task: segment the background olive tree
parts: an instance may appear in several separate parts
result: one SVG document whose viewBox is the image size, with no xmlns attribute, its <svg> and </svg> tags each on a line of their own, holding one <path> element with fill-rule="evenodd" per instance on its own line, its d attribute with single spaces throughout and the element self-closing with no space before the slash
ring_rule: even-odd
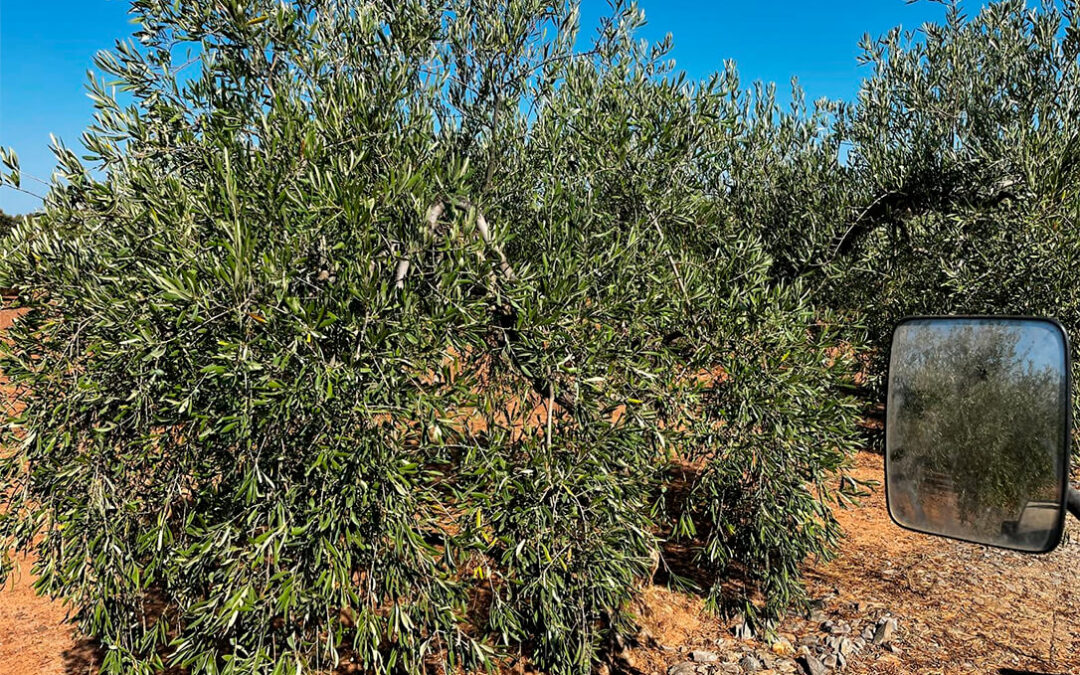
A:
<svg viewBox="0 0 1080 675">
<path fill-rule="evenodd" d="M 1054 316 L 1072 331 L 1080 322 L 1077 221 L 1080 214 L 1080 42 L 1075 1 L 1031 8 L 1012 0 L 990 4 L 969 17 L 952 5 L 943 25 L 928 24 L 915 34 L 895 30 L 862 46 L 871 73 L 838 130 L 849 148 L 847 170 L 851 182 L 850 215 L 828 236 L 830 249 L 823 260 L 830 278 L 821 300 L 864 317 L 879 358 L 873 372 L 881 374 L 891 325 L 903 315 L 934 313 L 1009 313 Z"/>
</svg>

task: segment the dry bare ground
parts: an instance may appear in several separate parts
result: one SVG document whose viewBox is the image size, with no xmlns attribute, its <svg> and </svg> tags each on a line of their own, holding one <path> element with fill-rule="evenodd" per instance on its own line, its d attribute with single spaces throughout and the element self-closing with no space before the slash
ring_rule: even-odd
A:
<svg viewBox="0 0 1080 675">
<path fill-rule="evenodd" d="M 821 615 L 812 620 L 793 616 L 778 627 L 795 644 L 801 638 L 819 636 L 821 618 L 864 624 L 886 611 L 899 618 L 900 628 L 892 650 L 872 645 L 850 658 L 842 672 L 858 675 L 887 675 L 963 673 L 997 673 L 1001 675 L 1080 673 L 1080 610 L 1070 581 L 1080 570 L 1080 542 L 1067 540 L 1056 552 L 1045 556 L 1029 556 L 920 536 L 900 530 L 889 521 L 880 491 L 855 508 L 837 512 L 847 534 L 841 555 L 830 563 L 808 565 L 807 575 L 813 596 L 821 599 Z M 22 569 L 0 592 L 0 675 L 55 675 L 93 672 L 97 654 L 91 642 L 80 640 L 65 620 L 62 604 L 34 595 L 29 558 L 20 559 Z M 701 597 L 656 586 L 646 587 L 635 611 L 650 638 L 625 651 L 617 666 L 640 675 L 662 674 L 696 648 L 719 652 L 722 661 L 732 653 L 753 650 L 768 652 L 769 647 L 752 640 L 736 640 L 725 623 L 705 613 Z M 880 479 L 881 457 L 864 452 L 857 457 L 856 476 L 865 479 Z M 0 331 L 10 325 L 14 313 L 0 310 Z M 705 666 L 704 670 L 723 672 L 719 666 Z"/>
</svg>

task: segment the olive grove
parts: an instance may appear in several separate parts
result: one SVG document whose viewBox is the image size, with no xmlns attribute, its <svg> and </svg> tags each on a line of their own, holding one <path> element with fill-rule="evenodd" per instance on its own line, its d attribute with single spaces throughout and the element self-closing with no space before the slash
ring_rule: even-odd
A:
<svg viewBox="0 0 1080 675">
<path fill-rule="evenodd" d="M 81 629 L 102 642 L 105 672 L 298 673 L 330 668 L 347 658 L 372 671 L 478 667 L 520 653 L 549 673 L 586 673 L 614 637 L 633 630 L 630 600 L 660 570 L 680 582 L 672 551 L 689 550 L 711 607 L 763 626 L 803 598 L 799 566 L 810 556 L 829 557 L 841 540 L 831 509 L 860 489 L 845 473 L 868 401 L 856 386 L 892 320 L 912 311 L 1028 309 L 1070 320 L 1076 310 L 1078 39 L 1071 6 L 1031 10 L 1009 1 L 908 38 L 897 32 L 866 44 L 869 73 L 857 101 L 778 104 L 774 87 L 742 84 L 730 63 L 705 82 L 688 82 L 670 60 L 670 41 L 647 45 L 635 35 L 644 18 L 634 5 L 616 3 L 599 26 L 580 26 L 576 4 L 545 0 L 295 0 L 134 0 L 135 39 L 99 56 L 89 90 L 97 115 L 82 139 L 84 157 L 58 143 L 59 174 L 39 214 L 15 224 L 3 243 L 0 278 L 26 310 L 0 349 L 0 367 L 21 402 L 7 415 L 0 461 L 0 550 L 35 552 L 38 591 L 67 600 Z M 18 158 L 5 150 L 5 182 L 19 184 Z"/>
</svg>

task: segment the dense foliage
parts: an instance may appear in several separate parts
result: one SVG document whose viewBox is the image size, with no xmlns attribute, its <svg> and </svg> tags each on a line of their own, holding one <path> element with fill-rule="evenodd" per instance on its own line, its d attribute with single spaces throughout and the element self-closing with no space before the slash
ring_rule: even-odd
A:
<svg viewBox="0 0 1080 675">
<path fill-rule="evenodd" d="M 779 105 L 772 86 L 742 87 L 731 65 L 706 82 L 687 83 L 668 60 L 669 44 L 643 45 L 637 8 L 618 4 L 592 35 L 579 35 L 576 7 L 548 0 L 459 0 L 353 3 L 331 0 L 134 0 L 138 46 L 124 42 L 97 60 L 107 79 L 91 82 L 97 120 L 84 136 L 87 158 L 56 146 L 61 171 L 39 218 L 16 225 L 0 262 L 0 285 L 14 285 L 27 312 L 9 333 L 0 364 L 25 406 L 8 418 L 0 467 L 0 547 L 38 553 L 39 590 L 69 600 L 82 630 L 102 640 L 107 672 L 153 672 L 171 664 L 199 673 L 306 672 L 349 658 L 373 670 L 473 665 L 519 651 L 550 672 L 586 672 L 608 639 L 632 627 L 629 602 L 677 542 L 692 551 L 713 606 L 767 619 L 802 597 L 798 567 L 807 556 L 831 554 L 839 532 L 830 510 L 857 438 L 853 380 L 865 325 L 878 346 L 892 320 L 912 311 L 1038 311 L 1070 321 L 1078 306 L 1075 279 L 1077 33 L 1071 6 L 1032 11 L 1005 1 L 968 20 L 957 11 L 917 39 L 895 32 L 865 46 L 872 71 L 856 102 Z M 17 159 L 5 152 L 6 181 L 18 184 Z M 720 593 L 731 579 L 744 581 L 740 594 Z"/>
<path fill-rule="evenodd" d="M 239 3 L 138 1 L 140 49 L 122 45 L 97 63 L 134 101 L 124 108 L 101 81 L 92 85 L 98 120 L 83 139 L 100 179 L 70 151 L 57 147 L 65 184 L 53 187 L 39 221 L 17 231 L 3 266 L 26 308 L 0 364 L 26 406 L 7 426 L 11 453 L 0 464 L 6 496 L 0 533 L 9 545 L 38 552 L 39 589 L 71 601 L 82 629 L 103 641 L 108 672 L 152 671 L 167 663 L 200 672 L 289 672 L 332 665 L 344 654 L 373 669 L 474 663 L 521 648 L 541 667 L 557 672 L 587 671 L 605 639 L 631 626 L 626 604 L 657 568 L 665 541 L 686 540 L 712 585 L 713 604 L 771 617 L 801 595 L 797 566 L 810 554 L 829 555 L 839 533 L 828 507 L 854 439 L 855 404 L 839 387 L 851 377 L 851 354 L 827 312 L 812 308 L 800 283 L 775 284 L 766 246 L 718 195 L 759 127 L 731 72 L 706 83 L 690 84 L 670 72 L 665 45 L 643 46 L 633 37 L 642 17 L 633 7 L 617 7 L 585 51 L 576 52 L 576 9 L 549 2 Z M 747 581 L 743 595 L 722 596 L 719 581 L 734 573 Z M 191 44 L 200 70 L 185 72 L 181 54 Z M 759 198 L 748 192 L 737 207 L 752 214 Z M 674 473 L 691 478 L 682 490 L 667 490 Z"/>
</svg>

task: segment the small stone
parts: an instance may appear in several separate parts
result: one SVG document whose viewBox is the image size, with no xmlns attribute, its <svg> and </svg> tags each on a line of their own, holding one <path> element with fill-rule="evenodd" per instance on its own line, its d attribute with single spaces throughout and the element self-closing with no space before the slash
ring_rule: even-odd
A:
<svg viewBox="0 0 1080 675">
<path fill-rule="evenodd" d="M 845 655 L 841 654 L 836 654 L 837 664 L 837 668 L 845 668 L 847 661 Z"/>
<path fill-rule="evenodd" d="M 716 662 L 719 658 L 717 654 L 713 652 L 704 650 L 695 650 L 690 653 L 690 659 L 695 662 L 701 663 L 708 662 Z"/>
<path fill-rule="evenodd" d="M 745 640 L 752 639 L 754 636 L 754 630 L 745 622 L 741 622 L 736 624 L 733 630 L 734 634 L 737 638 Z"/>
<path fill-rule="evenodd" d="M 883 618 L 878 624 L 872 640 L 874 644 L 879 645 L 890 643 L 894 637 L 897 627 L 897 623 L 895 619 L 889 618 Z"/>
<path fill-rule="evenodd" d="M 683 661 L 672 666 L 667 670 L 668 675 L 696 675 L 695 663 L 688 661 Z"/>
<path fill-rule="evenodd" d="M 740 660 L 739 664 L 745 673 L 755 673 L 761 669 L 761 665 L 757 658 L 751 654 L 747 654 Z"/>
<path fill-rule="evenodd" d="M 862 650 L 866 646 L 866 642 L 867 641 L 860 637 L 853 640 L 854 648 L 856 652 Z"/>
<path fill-rule="evenodd" d="M 835 625 L 834 621 L 828 620 L 821 623 L 820 628 L 822 632 L 827 632 L 831 633 Z"/>
<path fill-rule="evenodd" d="M 836 668 L 838 661 L 836 654 L 828 654 L 822 659 L 822 663 L 826 666 L 830 668 Z"/>
<path fill-rule="evenodd" d="M 820 660 L 813 656 L 809 655 L 805 655 L 799 658 L 798 662 L 802 669 L 804 675 L 825 675 L 827 668 Z"/>
<path fill-rule="evenodd" d="M 854 652 L 855 650 L 854 642 L 844 636 L 840 641 L 836 650 L 843 656 L 847 656 Z"/>
<path fill-rule="evenodd" d="M 873 626 L 868 626 L 862 631 L 861 637 L 866 640 L 872 640 L 874 636 L 875 630 Z"/>
<path fill-rule="evenodd" d="M 790 640 L 784 637 L 781 637 L 772 643 L 771 650 L 776 654 L 780 656 L 789 656 L 795 653 L 795 649 Z"/>
</svg>

